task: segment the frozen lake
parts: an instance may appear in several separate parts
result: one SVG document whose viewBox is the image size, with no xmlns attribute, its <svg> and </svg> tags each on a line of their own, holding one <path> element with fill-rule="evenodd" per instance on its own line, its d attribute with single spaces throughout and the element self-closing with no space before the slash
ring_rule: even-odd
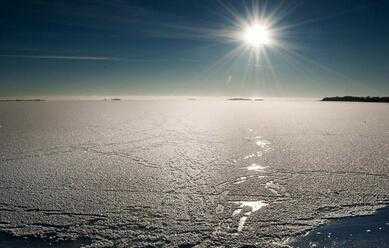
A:
<svg viewBox="0 0 389 248">
<path fill-rule="evenodd" d="M 0 247 L 54 247 L 78 247 L 84 245 L 91 247 L 190 247 L 240 246 L 281 247 L 332 218 L 370 214 L 389 203 L 389 103 L 371 103 L 322 102 L 311 100 L 272 100 L 256 102 L 212 100 L 149 100 L 104 102 L 98 101 L 0 102 Z M 383 234 L 388 235 L 389 225 L 383 225 Z"/>
</svg>

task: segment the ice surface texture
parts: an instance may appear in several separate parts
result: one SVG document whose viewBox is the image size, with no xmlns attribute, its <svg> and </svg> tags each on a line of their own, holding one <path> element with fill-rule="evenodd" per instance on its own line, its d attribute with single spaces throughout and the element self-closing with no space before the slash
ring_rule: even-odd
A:
<svg viewBox="0 0 389 248">
<path fill-rule="evenodd" d="M 306 101 L 185 101 L 164 101 L 0 102 L 0 226 L 1 232 L 0 245 L 7 240 L 26 238 L 42 247 L 50 242 L 58 244 L 118 247 L 138 246 L 187 247 L 193 246 L 210 247 L 221 245 L 236 247 L 247 245 L 262 247 L 279 245 L 316 227 L 330 218 L 370 213 L 388 202 L 389 107 L 385 104 Z"/>
</svg>

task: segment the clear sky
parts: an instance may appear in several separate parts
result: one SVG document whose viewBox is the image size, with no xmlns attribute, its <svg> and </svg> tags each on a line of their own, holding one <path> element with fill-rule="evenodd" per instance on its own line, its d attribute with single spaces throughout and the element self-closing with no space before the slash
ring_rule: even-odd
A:
<svg viewBox="0 0 389 248">
<path fill-rule="evenodd" d="M 355 95 L 389 95 L 389 1 L 381 0 L 263 1 L 157 0 L 109 0 L 81 1 L 61 0 L 1 0 L 0 21 L 0 96 L 99 95 L 208 95 L 300 96 Z M 244 41 L 230 35 L 245 31 L 244 23 L 252 23 L 255 18 L 270 21 L 275 43 L 262 48 L 259 56 L 252 47 L 243 51 L 237 49 L 247 46 Z M 252 60 L 253 53 L 260 58 Z"/>
</svg>

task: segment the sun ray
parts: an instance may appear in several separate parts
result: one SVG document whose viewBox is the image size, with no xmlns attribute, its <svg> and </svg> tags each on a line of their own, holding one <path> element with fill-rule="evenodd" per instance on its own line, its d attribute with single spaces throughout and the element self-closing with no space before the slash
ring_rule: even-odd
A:
<svg viewBox="0 0 389 248">
<path fill-rule="evenodd" d="M 205 75 L 209 75 L 212 72 L 218 71 L 221 68 L 231 62 L 232 62 L 238 57 L 242 55 L 245 48 L 245 47 L 241 45 L 235 48 L 218 59 L 212 64 L 205 69 L 201 74 L 205 76 Z"/>
<path fill-rule="evenodd" d="M 169 38 L 187 39 L 196 40 L 206 40 L 215 42 L 215 47 L 219 43 L 225 43 L 231 50 L 222 55 L 210 65 L 206 66 L 199 77 L 199 80 L 204 79 L 208 80 L 211 75 L 220 75 L 229 74 L 235 66 L 239 66 L 243 58 L 247 61 L 245 68 L 240 69 L 242 76 L 242 84 L 255 84 L 262 88 L 269 90 L 273 88 L 277 91 L 282 88 L 280 74 L 279 70 L 282 70 L 282 66 L 275 68 L 272 59 L 281 59 L 288 65 L 301 73 L 303 77 L 312 77 L 312 71 L 304 68 L 304 64 L 314 65 L 322 71 L 330 74 L 330 70 L 323 65 L 317 64 L 305 57 L 298 50 L 302 48 L 296 46 L 293 41 L 296 32 L 293 28 L 301 24 L 285 24 L 285 19 L 299 7 L 301 2 L 291 4 L 286 1 L 282 1 L 278 4 L 270 4 L 266 1 L 262 2 L 255 1 L 247 2 L 240 9 L 236 8 L 232 2 L 218 0 L 217 5 L 221 7 L 215 12 L 226 21 L 224 26 L 220 25 L 204 23 L 204 26 L 178 25 L 164 25 L 169 32 L 162 32 Z M 337 71 L 332 74 L 340 77 Z M 310 19 L 305 21 L 309 23 Z M 225 11 L 219 11 L 221 9 Z"/>
</svg>

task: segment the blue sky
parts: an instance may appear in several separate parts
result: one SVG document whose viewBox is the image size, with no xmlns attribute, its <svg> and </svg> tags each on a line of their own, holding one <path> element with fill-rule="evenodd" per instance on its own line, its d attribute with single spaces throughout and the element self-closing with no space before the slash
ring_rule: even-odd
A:
<svg viewBox="0 0 389 248">
<path fill-rule="evenodd" d="M 33 0 L 9 1 L 1 2 L 0 19 L 0 96 L 71 95 L 235 95 L 281 96 L 372 95 L 389 95 L 389 63 L 387 59 L 389 52 L 389 3 L 385 1 L 350 0 L 326 1 L 246 1 L 166 0 L 60 1 Z M 226 58 L 227 54 L 242 45 L 242 41 L 231 39 L 218 34 L 231 30 L 239 31 L 238 20 L 250 21 L 254 13 L 260 13 L 267 18 L 277 20 L 274 24 L 279 42 L 283 44 L 283 49 L 276 46 L 266 47 L 267 60 L 261 58 L 262 62 L 253 64 L 249 61 L 250 51 Z"/>
</svg>

